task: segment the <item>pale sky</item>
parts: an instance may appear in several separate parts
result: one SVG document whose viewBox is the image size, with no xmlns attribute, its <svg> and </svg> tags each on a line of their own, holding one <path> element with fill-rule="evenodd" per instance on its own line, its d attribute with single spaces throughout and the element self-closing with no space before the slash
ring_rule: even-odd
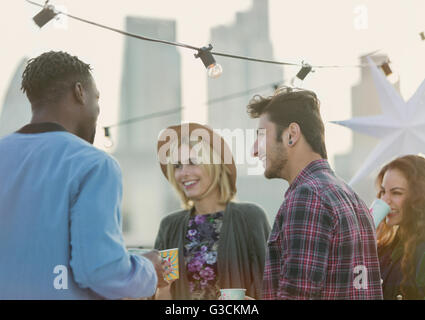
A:
<svg viewBox="0 0 425 320">
<path fill-rule="evenodd" d="M 378 49 L 391 57 L 393 71 L 400 75 L 402 95 L 407 101 L 425 77 L 425 41 L 420 41 L 419 32 L 425 31 L 425 0 L 319 0 L 301 0 L 295 1 L 269 0 L 270 28 L 275 60 L 300 63 L 303 59 L 314 65 L 354 65 L 359 63 L 359 56 Z M 2 44 L 0 51 L 0 108 L 10 80 L 19 62 L 24 56 L 33 57 L 50 50 L 64 50 L 76 55 L 93 66 L 95 79 L 101 94 L 101 113 L 98 126 L 110 125 L 117 122 L 123 56 L 124 36 L 70 19 L 66 29 L 57 28 L 51 22 L 40 30 L 31 19 L 41 9 L 21 0 L 8 1 L 0 0 L 4 14 L 0 20 L 0 37 Z M 218 25 L 233 23 L 236 11 L 245 11 L 251 6 L 251 0 L 218 0 L 212 1 L 190 0 L 122 0 L 118 1 L 86 0 L 57 0 L 50 3 L 65 7 L 70 14 L 124 30 L 125 16 L 132 15 L 146 17 L 173 19 L 177 21 L 177 41 L 199 46 L 208 45 L 210 29 Z M 356 68 L 320 69 L 306 77 L 305 87 L 316 92 L 322 103 L 322 115 L 325 121 L 349 119 L 351 103 L 350 89 L 359 79 L 360 70 Z M 183 104 L 186 108 L 182 120 L 206 122 L 206 72 L 201 62 L 193 57 L 193 50 L 179 49 L 182 61 L 182 74 Z M 333 155 L 349 150 L 351 133 L 349 129 L 326 123 L 326 138 L 329 158 L 333 163 Z M 289 67 L 284 70 L 286 78 L 296 74 L 297 68 Z M 95 144 L 103 149 L 102 133 L 100 130 Z"/>
</svg>

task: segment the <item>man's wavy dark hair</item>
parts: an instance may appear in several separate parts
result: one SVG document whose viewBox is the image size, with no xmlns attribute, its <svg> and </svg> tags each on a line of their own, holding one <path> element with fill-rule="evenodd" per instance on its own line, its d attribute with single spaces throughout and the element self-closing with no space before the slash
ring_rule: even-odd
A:
<svg viewBox="0 0 425 320">
<path fill-rule="evenodd" d="M 323 159 L 327 159 L 327 154 L 324 135 L 324 125 L 320 115 L 320 103 L 315 93 L 307 90 L 283 86 L 276 90 L 274 95 L 269 97 L 264 97 L 257 95 L 252 98 L 247 107 L 247 111 L 251 118 L 257 118 L 267 112 L 269 120 L 275 124 L 277 129 L 277 141 L 281 141 L 282 132 L 292 123 L 297 123 L 300 127 L 302 133 L 308 143 L 314 151 L 320 155 Z"/>
<path fill-rule="evenodd" d="M 51 51 L 42 54 L 36 58 L 30 59 L 22 75 L 21 89 L 25 93 L 32 104 L 36 104 L 55 103 L 63 97 L 67 90 L 72 89 L 76 82 L 79 82 L 86 86 L 91 78 L 91 69 L 90 65 L 83 62 L 77 57 L 61 51 L 57 52 Z"/>
</svg>

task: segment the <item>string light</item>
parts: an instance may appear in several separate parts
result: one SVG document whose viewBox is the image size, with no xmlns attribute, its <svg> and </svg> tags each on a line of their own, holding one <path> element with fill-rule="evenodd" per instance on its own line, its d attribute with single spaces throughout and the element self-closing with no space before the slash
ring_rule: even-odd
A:
<svg viewBox="0 0 425 320">
<path fill-rule="evenodd" d="M 203 47 L 199 49 L 197 54 L 195 54 L 195 58 L 200 58 L 207 69 L 207 73 L 209 77 L 214 79 L 220 77 L 223 71 L 223 70 L 221 65 L 217 63 L 216 62 L 212 54 L 211 53 L 212 48 L 213 48 L 211 44 L 210 43 L 208 47 Z"/>
<path fill-rule="evenodd" d="M 150 119 L 162 117 L 171 114 L 182 111 L 185 108 L 181 107 L 180 108 L 176 108 L 161 112 L 152 113 L 147 115 L 134 118 L 130 119 L 117 123 L 113 125 L 103 127 L 105 133 L 105 137 L 110 137 L 110 133 L 109 128 L 116 127 L 133 123 L 138 122 L 144 121 Z M 274 82 L 266 85 L 261 86 L 240 92 L 235 93 L 217 98 L 209 99 L 205 104 L 209 105 L 224 101 L 241 97 L 253 92 L 257 92 L 264 89 L 273 88 L 275 91 L 279 86 L 279 82 Z"/>
<path fill-rule="evenodd" d="M 47 0 L 43 8 L 37 15 L 33 17 L 34 22 L 41 28 L 50 21 L 58 14 L 55 10 L 55 9 L 53 5 L 49 5 L 49 0 Z"/>
<path fill-rule="evenodd" d="M 185 44 L 150 38 L 134 34 L 83 19 L 55 9 L 54 5 L 49 5 L 49 0 L 45 2 L 44 6 L 38 3 L 29 0 L 25 0 L 29 3 L 43 8 L 37 15 L 33 17 L 34 22 L 41 28 L 59 14 L 63 15 L 76 20 L 115 32 L 138 39 L 182 47 L 188 49 L 197 50 L 195 57 L 201 59 L 208 71 L 208 76 L 212 78 L 216 78 L 220 76 L 223 70 L 220 64 L 217 64 L 212 54 L 225 57 L 265 63 L 292 66 L 300 66 L 300 64 L 260 59 L 217 52 L 213 52 L 211 43 L 208 47 L 200 48 Z M 302 62 L 300 71 L 297 74 L 291 81 L 292 86 L 302 87 L 303 81 L 310 72 L 314 72 L 313 68 L 339 68 L 352 67 L 359 68 L 368 67 L 368 64 L 350 65 L 317 65 L 313 66 L 309 64 Z M 387 77 L 393 76 L 391 69 L 388 63 L 380 65 Z M 110 135 L 109 127 L 104 127 L 105 133 L 105 137 L 109 139 L 107 144 L 112 146 L 113 142 Z M 123 123 L 117 124 L 113 126 L 129 123 L 135 121 L 145 120 L 143 116 L 135 119 L 131 119 Z M 420 34 L 422 40 L 425 40 L 425 35 L 423 31 Z M 153 114 L 146 117 L 151 117 L 162 116 L 158 114 Z M 175 110 L 164 111 L 167 112 L 175 112 Z M 179 107 L 179 110 L 184 109 Z"/>
<path fill-rule="evenodd" d="M 386 76 L 388 76 L 392 74 L 392 71 L 389 65 L 389 62 L 391 61 L 386 61 L 388 62 L 385 62 L 381 65 L 380 66 L 383 71 L 384 72 Z"/>
<path fill-rule="evenodd" d="M 397 75 L 393 73 L 393 72 L 389 64 L 392 61 L 388 60 L 387 60 L 379 66 L 383 71 L 385 75 L 390 82 L 394 84 L 395 83 L 399 80 Z"/>
<path fill-rule="evenodd" d="M 186 44 L 163 40 L 150 38 L 127 32 L 114 28 L 84 19 L 77 17 L 67 13 L 56 10 L 54 12 L 85 23 L 89 24 L 121 34 L 127 36 L 135 38 L 142 40 L 165 44 L 170 45 L 181 47 L 198 51 L 198 55 L 203 48 L 201 48 Z M 225 53 L 213 51 L 209 51 L 212 55 L 244 60 L 256 62 L 281 65 L 294 66 L 303 66 L 297 63 L 292 63 L 270 60 L 261 59 L 250 57 L 243 56 L 239 55 L 233 55 Z M 358 65 L 319 65 L 311 66 L 315 68 L 365 68 L 369 66 L 366 64 L 360 64 Z M 44 6 L 40 4 L 29 0 L 25 0 L 29 3 L 36 6 L 42 7 Z"/>
<path fill-rule="evenodd" d="M 185 108 L 181 107 L 180 108 L 176 108 L 169 110 L 158 112 L 153 113 L 146 115 L 130 119 L 117 123 L 113 125 L 103 127 L 104 129 L 104 133 L 106 140 L 106 141 L 104 144 L 106 148 L 106 144 L 111 144 L 111 146 L 113 145 L 113 141 L 110 134 L 110 128 L 142 121 L 155 118 L 161 117 L 179 112 L 180 112 Z"/>
<path fill-rule="evenodd" d="M 104 146 L 107 148 L 111 148 L 114 144 L 112 138 L 110 134 L 109 127 L 104 127 L 104 135 L 105 139 L 104 142 Z"/>
<path fill-rule="evenodd" d="M 312 72 L 312 66 L 309 64 L 302 62 L 303 66 L 302 67 L 296 75 L 291 81 L 291 85 L 294 87 L 298 87 L 301 88 L 304 80 L 309 73 Z"/>
</svg>

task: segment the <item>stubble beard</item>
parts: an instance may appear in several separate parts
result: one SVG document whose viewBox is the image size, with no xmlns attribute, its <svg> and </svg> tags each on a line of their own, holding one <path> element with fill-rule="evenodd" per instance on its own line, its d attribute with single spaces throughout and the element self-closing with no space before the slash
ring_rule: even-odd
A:
<svg viewBox="0 0 425 320">
<path fill-rule="evenodd" d="M 269 162 L 270 166 L 268 169 L 266 163 L 266 168 L 264 174 L 265 178 L 270 179 L 278 178 L 282 178 L 282 173 L 287 164 L 288 161 L 286 149 L 282 146 L 277 145 L 275 152 L 273 152 L 273 156 L 267 157 L 265 162 Z"/>
</svg>

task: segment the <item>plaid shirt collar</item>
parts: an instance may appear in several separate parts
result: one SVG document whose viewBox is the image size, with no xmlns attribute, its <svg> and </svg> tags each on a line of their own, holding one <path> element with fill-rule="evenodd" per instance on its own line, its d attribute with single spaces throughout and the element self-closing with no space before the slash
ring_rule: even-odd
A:
<svg viewBox="0 0 425 320">
<path fill-rule="evenodd" d="M 297 176 L 289 187 L 285 193 L 285 197 L 300 184 L 301 184 L 310 176 L 315 172 L 318 171 L 322 171 L 327 170 L 331 171 L 331 169 L 327 160 L 328 159 L 318 159 L 320 160 L 315 160 L 309 163 Z"/>
</svg>

